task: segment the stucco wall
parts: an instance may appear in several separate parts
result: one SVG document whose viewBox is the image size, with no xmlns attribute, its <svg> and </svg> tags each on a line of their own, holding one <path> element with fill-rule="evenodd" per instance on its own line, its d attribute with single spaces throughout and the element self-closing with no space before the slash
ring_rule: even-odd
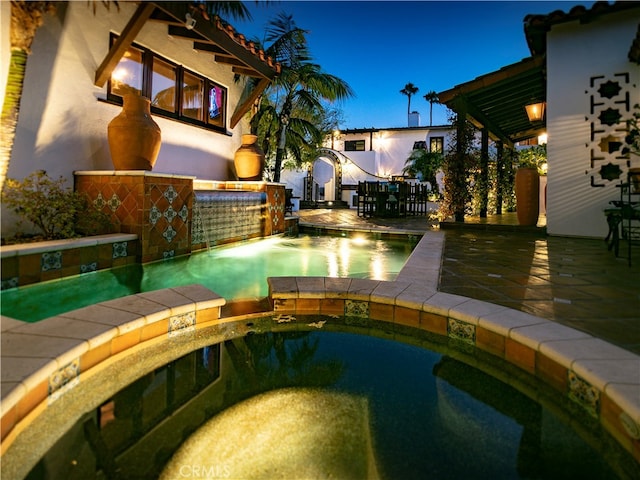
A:
<svg viewBox="0 0 640 480">
<path fill-rule="evenodd" d="M 609 201 L 619 197 L 619 190 L 615 186 L 622 179 L 604 180 L 599 173 L 601 166 L 608 164 L 618 165 L 625 174 L 627 169 L 626 160 L 621 158 L 620 152 L 602 152 L 599 143 L 603 136 L 612 135 L 623 138 L 623 122 L 610 126 L 603 124 L 598 117 L 607 108 L 618 109 L 624 120 L 632 115 L 626 108 L 640 102 L 640 67 L 628 61 L 627 55 L 640 20 L 638 9 L 599 17 L 593 22 L 582 24 L 575 22 L 554 26 L 547 36 L 547 83 L 548 177 L 547 200 L 547 231 L 552 235 L 604 237 L 608 229 L 602 210 L 609 206 Z M 609 99 L 601 96 L 598 90 L 607 81 L 617 82 L 621 88 L 620 93 Z M 640 166 L 640 157 L 631 158 L 632 166 Z M 629 103 L 624 101 L 628 93 Z M 592 140 L 592 124 L 594 132 Z"/>
<path fill-rule="evenodd" d="M 335 146 L 336 150 L 344 151 L 344 141 L 365 140 L 365 151 L 353 151 L 343 153 L 360 167 L 372 174 L 387 178 L 393 175 L 401 175 L 403 169 L 416 141 L 426 141 L 428 146 L 430 137 L 444 137 L 444 144 L 445 150 L 449 143 L 450 129 L 423 127 L 419 129 L 396 130 L 392 129 L 375 131 L 371 137 L 369 132 L 363 133 L 343 134 Z M 370 139 L 372 139 L 373 151 L 370 151 Z M 362 178 L 359 180 L 376 180 L 373 178 Z M 345 179 L 343 183 L 350 183 Z"/>
<path fill-rule="evenodd" d="M 54 179 L 61 175 L 72 183 L 73 170 L 113 170 L 107 139 L 107 124 L 121 111 L 120 107 L 100 101 L 106 98 L 106 87 L 97 87 L 93 84 L 96 70 L 108 52 L 109 31 L 120 33 L 137 7 L 134 3 L 120 2 L 119 11 L 112 3 L 108 9 L 98 1 L 95 16 L 88 2 L 60 2 L 56 16 L 46 16 L 44 25 L 38 30 L 28 62 L 18 127 L 8 177 L 21 178 L 38 169 L 45 169 Z M 214 132 L 154 116 L 162 131 L 162 145 L 154 171 L 197 176 L 204 179 L 225 180 L 232 178 L 232 156 L 239 145 L 243 126 L 242 121 L 229 135 Z M 241 93 L 242 85 L 234 83 L 231 66 L 214 63 L 212 55 L 194 52 L 192 42 L 168 36 L 166 24 L 149 21 L 134 41 L 167 58 L 209 78 L 228 88 L 227 125 Z M 7 235 L 14 225 L 3 210 L 2 235 Z"/>
</svg>

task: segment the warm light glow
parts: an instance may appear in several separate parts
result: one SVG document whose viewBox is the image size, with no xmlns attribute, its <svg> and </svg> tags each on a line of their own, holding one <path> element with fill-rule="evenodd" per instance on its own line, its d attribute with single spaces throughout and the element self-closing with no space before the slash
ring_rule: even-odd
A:
<svg viewBox="0 0 640 480">
<path fill-rule="evenodd" d="M 112 76 L 112 80 L 118 82 L 124 82 L 130 75 L 129 71 L 125 68 L 121 67 L 118 67 L 113 71 Z"/>
<path fill-rule="evenodd" d="M 388 147 L 388 144 L 390 140 L 391 139 L 387 138 L 387 133 L 378 132 L 374 135 L 373 140 L 373 148 L 376 150 L 382 150 Z"/>
<path fill-rule="evenodd" d="M 368 243 L 368 239 L 364 236 L 360 235 L 355 235 L 351 240 L 354 245 L 359 246 L 365 245 Z"/>
<path fill-rule="evenodd" d="M 343 166 L 343 176 L 352 175 L 357 169 L 356 165 L 352 163 L 354 162 L 348 161 L 344 161 Z"/>
<path fill-rule="evenodd" d="M 545 162 L 540 165 L 539 169 L 543 175 L 545 175 L 547 174 L 548 166 L 547 162 Z"/>
<path fill-rule="evenodd" d="M 380 170 L 378 170 L 377 175 L 379 177 L 390 179 L 391 179 L 392 175 L 392 171 L 390 169 L 380 168 Z"/>
<path fill-rule="evenodd" d="M 345 277 L 348 276 L 350 264 L 351 264 L 351 250 L 350 245 L 348 239 L 343 239 L 340 243 L 339 250 L 339 256 L 341 265 L 340 274 L 341 277 Z"/>
<path fill-rule="evenodd" d="M 545 102 L 539 102 L 537 103 L 533 103 L 525 106 L 526 112 L 530 122 L 540 122 L 544 118 Z"/>
<path fill-rule="evenodd" d="M 546 144 L 548 140 L 548 136 L 547 133 L 544 133 L 538 136 L 538 144 L 541 145 Z"/>
<path fill-rule="evenodd" d="M 378 478 L 372 425 L 369 402 L 366 398 L 345 393 L 324 391 L 320 389 L 287 388 L 267 392 L 252 397 L 224 410 L 207 421 L 185 440 L 176 454 L 165 466 L 160 478 L 244 478 L 257 477 L 257 472 L 268 478 L 263 472 L 278 472 L 278 478 Z"/>
<path fill-rule="evenodd" d="M 335 251 L 328 251 L 327 254 L 327 275 L 330 277 L 339 277 L 339 266 L 338 257 Z"/>
</svg>

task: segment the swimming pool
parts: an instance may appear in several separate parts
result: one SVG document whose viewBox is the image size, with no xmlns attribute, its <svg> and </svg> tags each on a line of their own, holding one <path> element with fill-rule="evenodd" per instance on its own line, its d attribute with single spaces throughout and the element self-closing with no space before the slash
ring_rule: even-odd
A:
<svg viewBox="0 0 640 480">
<path fill-rule="evenodd" d="M 561 413 L 560 402 L 542 385 L 530 383 L 526 389 L 537 390 L 539 402 L 520 392 L 526 381 L 505 363 L 492 366 L 503 373 L 503 379 L 494 378 L 477 365 L 477 351 L 461 352 L 410 329 L 392 341 L 384 330 L 368 331 L 369 335 L 356 334 L 359 328 L 346 326 L 316 329 L 320 318 L 309 318 L 308 330 L 270 331 L 251 325 L 251 334 L 234 338 L 229 326 L 217 328 L 228 332 L 225 341 L 207 345 L 150 372 L 82 416 L 35 467 L 28 478 L 101 478 L 117 471 L 121 478 L 293 478 L 292 473 L 313 478 L 413 478 L 464 479 L 563 478 L 601 479 L 628 478 L 639 470 L 633 460 L 609 449 L 611 443 L 601 431 L 589 429 L 589 418 L 576 412 Z M 583 428 L 579 436 L 569 425 Z"/>
<path fill-rule="evenodd" d="M 276 237 L 214 248 L 187 256 L 142 265 L 138 264 L 89 273 L 78 276 L 2 291 L 0 295 L 2 303 L 2 315 L 25 321 L 37 321 L 68 311 L 131 294 L 197 283 L 202 284 L 228 300 L 261 298 L 268 295 L 267 276 L 315 276 L 369 278 L 379 280 L 394 280 L 417 242 L 413 240 L 378 240 L 364 237 L 313 236 L 305 235 L 296 238 Z"/>
</svg>

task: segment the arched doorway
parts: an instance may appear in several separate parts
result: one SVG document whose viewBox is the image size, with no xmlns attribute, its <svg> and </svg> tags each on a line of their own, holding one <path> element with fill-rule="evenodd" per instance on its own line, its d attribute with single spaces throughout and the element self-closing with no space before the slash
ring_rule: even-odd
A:
<svg viewBox="0 0 640 480">
<path fill-rule="evenodd" d="M 312 206 L 319 206 L 345 208 L 349 205 L 342 200 L 342 164 L 339 157 L 335 151 L 325 148 L 321 148 L 318 152 L 316 159 L 310 164 L 305 183 L 305 200 Z"/>
</svg>

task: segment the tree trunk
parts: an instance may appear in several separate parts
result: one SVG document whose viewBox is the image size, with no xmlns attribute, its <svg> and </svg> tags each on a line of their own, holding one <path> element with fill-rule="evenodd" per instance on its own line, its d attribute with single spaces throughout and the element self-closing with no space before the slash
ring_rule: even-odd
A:
<svg viewBox="0 0 640 480">
<path fill-rule="evenodd" d="M 2 109 L 0 124 L 0 190 L 2 189 L 9 169 L 11 154 L 15 136 L 19 112 L 21 95 L 23 90 L 26 66 L 28 55 L 26 51 L 22 50 L 12 49 L 8 74 L 5 97 Z"/>
<path fill-rule="evenodd" d="M 43 24 L 43 13 L 55 11 L 55 2 L 41 1 L 11 1 L 10 37 L 11 51 L 10 62 L 7 77 L 7 83 L 0 121 L 0 190 L 2 190 L 9 168 L 11 156 L 19 114 L 20 102 L 23 89 L 27 59 L 37 30 Z"/>
<path fill-rule="evenodd" d="M 274 172 L 273 181 L 279 184 L 280 180 L 280 175 L 282 166 L 282 162 L 284 157 L 286 140 L 286 129 L 287 127 L 285 123 L 282 127 L 280 133 L 278 147 L 276 152 L 276 156 L 274 168 Z"/>
</svg>

